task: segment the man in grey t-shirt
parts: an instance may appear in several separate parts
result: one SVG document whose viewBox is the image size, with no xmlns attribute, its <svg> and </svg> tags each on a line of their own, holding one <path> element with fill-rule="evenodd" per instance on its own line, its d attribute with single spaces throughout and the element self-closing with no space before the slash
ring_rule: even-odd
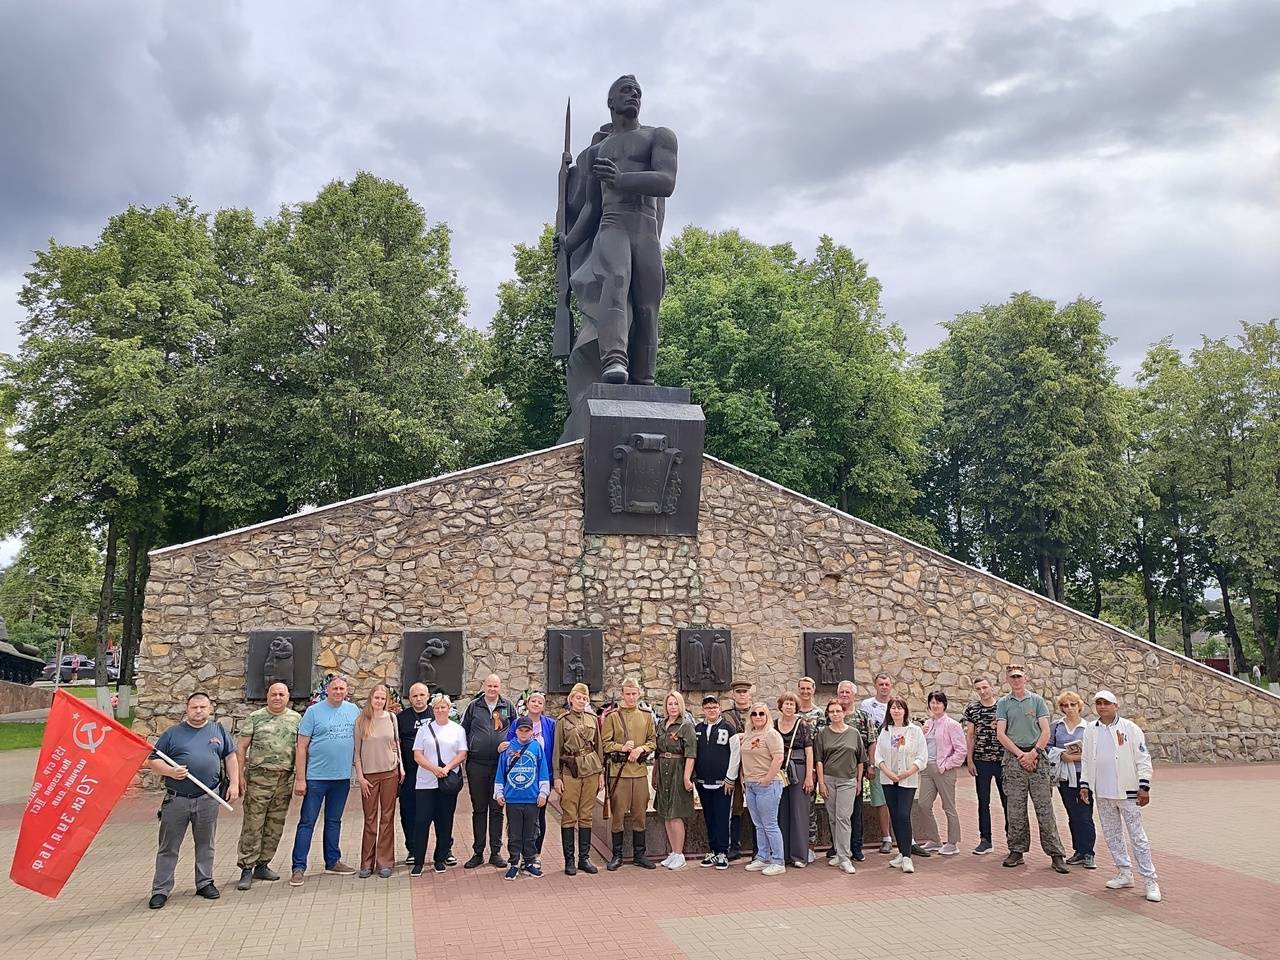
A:
<svg viewBox="0 0 1280 960">
<path fill-rule="evenodd" d="M 228 782 L 227 801 L 237 800 L 239 788 L 238 761 L 230 735 L 221 725 L 210 720 L 211 702 L 204 692 L 195 692 L 188 697 L 184 721 L 164 731 L 155 744 L 156 752 L 149 761 L 150 769 L 166 779 L 166 790 L 160 813 L 159 846 L 149 908 L 162 909 L 173 889 L 175 871 L 181 844 L 190 825 L 196 850 L 195 877 L 197 895 L 207 899 L 218 899 L 220 894 L 213 882 L 214 843 L 219 806 L 216 800 L 187 779 L 189 774 L 211 789 L 217 789 L 225 765 Z M 162 752 L 175 762 L 176 766 L 159 758 Z"/>
</svg>

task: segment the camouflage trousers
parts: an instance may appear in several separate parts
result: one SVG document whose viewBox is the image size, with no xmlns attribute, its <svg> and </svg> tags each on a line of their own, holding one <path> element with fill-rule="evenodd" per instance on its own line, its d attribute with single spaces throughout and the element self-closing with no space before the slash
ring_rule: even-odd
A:
<svg viewBox="0 0 1280 960">
<path fill-rule="evenodd" d="M 1027 803 L 1028 795 L 1036 811 L 1041 847 L 1048 856 L 1066 856 L 1058 831 L 1053 803 L 1054 788 L 1051 779 L 1051 766 L 1042 755 L 1034 772 L 1027 772 L 1012 754 L 1006 753 L 1002 762 L 1002 778 L 1007 803 L 1006 814 L 1006 832 L 1009 852 L 1026 853 L 1030 848 L 1030 831 Z"/>
<path fill-rule="evenodd" d="M 294 780 L 293 770 L 250 770 L 247 775 L 246 790 L 242 803 L 243 815 L 237 863 L 241 869 L 250 869 L 261 863 L 269 862 L 278 848 L 292 795 Z"/>
</svg>

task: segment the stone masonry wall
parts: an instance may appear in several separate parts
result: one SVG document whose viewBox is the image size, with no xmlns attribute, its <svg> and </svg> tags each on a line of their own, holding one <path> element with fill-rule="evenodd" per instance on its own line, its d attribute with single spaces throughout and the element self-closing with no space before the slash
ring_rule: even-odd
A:
<svg viewBox="0 0 1280 960">
<path fill-rule="evenodd" d="M 217 715 L 240 717 L 258 705 L 244 701 L 244 653 L 250 628 L 311 626 L 318 630 L 318 671 L 348 674 L 359 701 L 376 682 L 398 683 L 400 632 L 427 627 L 465 629 L 468 693 L 492 670 L 515 691 L 544 684 L 543 638 L 547 626 L 599 626 L 605 631 L 605 694 L 615 695 L 625 675 L 638 674 L 649 697 L 660 697 L 676 677 L 675 630 L 685 625 L 732 628 L 736 677 L 752 680 L 770 699 L 800 676 L 802 630 L 853 630 L 860 695 L 867 695 L 875 672 L 886 670 L 920 715 L 929 689 L 944 689 L 956 715 L 971 695 L 970 675 L 1017 661 L 1028 663 L 1032 686 L 1049 697 L 1068 686 L 1088 697 L 1100 686 L 1115 690 L 1124 710 L 1152 732 L 1200 731 L 1200 737 L 1152 737 L 1158 756 L 1176 742 L 1184 759 L 1280 758 L 1276 738 L 1238 732 L 1280 729 L 1280 699 L 714 459 L 706 458 L 698 538 L 583 536 L 580 444 L 558 447 L 154 553 L 146 598 L 137 729 L 154 734 L 180 717 L 186 694 L 199 687 L 214 695 Z"/>
</svg>

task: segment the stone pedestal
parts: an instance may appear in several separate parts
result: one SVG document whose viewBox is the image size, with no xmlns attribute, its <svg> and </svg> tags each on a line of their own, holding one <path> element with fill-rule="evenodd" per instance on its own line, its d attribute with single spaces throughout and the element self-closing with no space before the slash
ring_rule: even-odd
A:
<svg viewBox="0 0 1280 960">
<path fill-rule="evenodd" d="M 705 423 L 701 408 L 689 402 L 689 391 L 679 388 L 595 384 L 566 424 L 566 439 L 581 435 L 584 441 L 584 531 L 589 534 L 620 534 L 674 536 L 697 536 Z"/>
</svg>

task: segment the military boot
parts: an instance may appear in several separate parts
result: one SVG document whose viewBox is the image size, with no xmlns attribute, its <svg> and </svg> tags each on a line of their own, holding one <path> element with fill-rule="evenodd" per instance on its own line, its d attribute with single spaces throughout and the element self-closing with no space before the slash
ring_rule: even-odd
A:
<svg viewBox="0 0 1280 960">
<path fill-rule="evenodd" d="M 646 841 L 646 835 L 644 830 L 632 831 L 633 861 L 634 865 L 647 869 L 652 870 L 656 869 L 656 865 L 651 862 L 645 855 Z"/>
<path fill-rule="evenodd" d="M 606 865 L 606 870 L 611 871 L 616 871 L 622 864 L 623 853 L 624 833 L 620 832 L 613 832 L 611 837 L 612 841 L 612 857 Z"/>
<path fill-rule="evenodd" d="M 629 363 L 629 378 L 631 383 L 639 385 L 654 385 L 655 380 L 657 353 L 656 347 L 647 346 L 633 346 L 630 352 Z"/>
<path fill-rule="evenodd" d="M 590 861 L 591 827 L 579 827 L 578 832 L 578 858 L 577 867 L 585 873 L 593 875 L 598 873 L 598 868 Z"/>
<path fill-rule="evenodd" d="M 574 858 L 574 829 L 562 827 L 561 831 L 562 837 L 562 847 L 565 864 L 564 871 L 566 875 L 571 876 L 576 875 L 577 871 Z"/>
</svg>

